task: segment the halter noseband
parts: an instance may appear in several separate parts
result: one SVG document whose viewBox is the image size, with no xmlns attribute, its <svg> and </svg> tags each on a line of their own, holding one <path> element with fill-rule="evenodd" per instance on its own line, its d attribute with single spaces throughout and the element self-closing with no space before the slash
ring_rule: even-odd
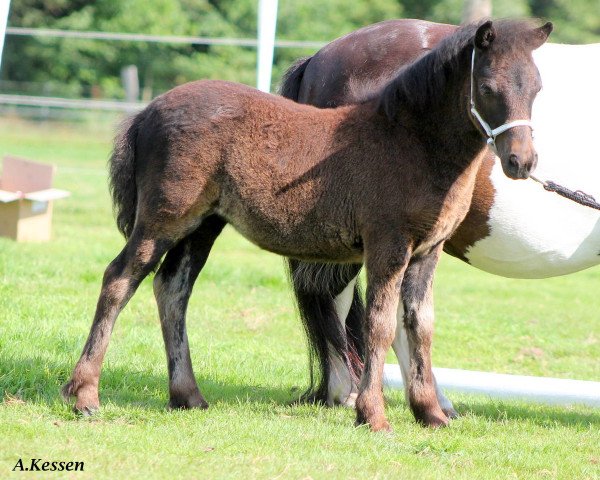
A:
<svg viewBox="0 0 600 480">
<path fill-rule="evenodd" d="M 514 127 L 523 126 L 529 126 L 533 132 L 533 128 L 531 120 L 515 120 L 504 124 L 494 129 L 492 129 L 488 123 L 482 118 L 481 114 L 477 111 L 474 100 L 474 74 L 475 52 L 475 47 L 473 47 L 471 63 L 470 86 L 470 110 L 474 118 L 476 119 L 483 130 L 487 139 L 487 144 L 496 149 L 495 139 L 504 132 Z"/>
</svg>

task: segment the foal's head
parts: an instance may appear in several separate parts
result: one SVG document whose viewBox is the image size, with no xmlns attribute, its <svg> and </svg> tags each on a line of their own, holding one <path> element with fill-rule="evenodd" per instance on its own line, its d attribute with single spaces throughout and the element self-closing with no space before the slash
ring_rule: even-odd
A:
<svg viewBox="0 0 600 480">
<path fill-rule="evenodd" d="M 471 98 L 471 116 L 476 127 L 488 138 L 488 142 L 500 157 L 505 174 L 512 179 L 527 178 L 537 163 L 537 154 L 533 145 L 530 123 L 533 100 L 542 86 L 538 70 L 533 61 L 532 51 L 543 44 L 552 30 L 551 22 L 535 29 L 529 22 L 502 22 L 494 23 L 487 21 L 478 28 L 473 40 L 473 50 L 470 94 Z"/>
</svg>

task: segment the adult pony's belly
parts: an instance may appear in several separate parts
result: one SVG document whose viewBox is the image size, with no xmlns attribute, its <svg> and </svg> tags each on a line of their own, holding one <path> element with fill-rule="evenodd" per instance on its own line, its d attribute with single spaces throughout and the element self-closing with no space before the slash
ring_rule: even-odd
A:
<svg viewBox="0 0 600 480">
<path fill-rule="evenodd" d="M 479 199 L 473 209 L 486 210 L 479 213 L 481 218 L 486 217 L 482 236 L 464 250 L 461 255 L 474 266 L 492 273 L 513 278 L 541 278 L 571 273 L 600 263 L 600 211 L 586 207 L 547 191 L 531 180 L 511 180 L 504 176 L 498 159 L 493 165 L 490 159 L 483 177 L 479 176 L 475 194 L 492 200 L 486 204 Z M 541 179 L 554 181 L 570 189 L 583 191 L 600 200 L 600 171 L 599 122 L 597 117 L 600 106 L 600 44 L 578 46 L 546 44 L 533 54 L 543 80 L 543 89 L 535 100 L 532 119 L 535 129 L 535 145 L 539 155 L 539 162 L 535 175 Z M 473 220 L 476 211 L 469 214 Z"/>
<path fill-rule="evenodd" d="M 489 235 L 476 242 L 463 255 L 471 265 L 491 273 L 512 278 L 542 278 L 572 273 L 600 263 L 600 211 L 583 206 L 545 190 L 538 184 L 531 181 L 513 181 L 504 176 L 500 165 L 497 161 L 492 170 L 490 179 L 495 191 L 494 200 L 488 215 Z M 600 176 L 595 178 L 600 183 Z"/>
</svg>

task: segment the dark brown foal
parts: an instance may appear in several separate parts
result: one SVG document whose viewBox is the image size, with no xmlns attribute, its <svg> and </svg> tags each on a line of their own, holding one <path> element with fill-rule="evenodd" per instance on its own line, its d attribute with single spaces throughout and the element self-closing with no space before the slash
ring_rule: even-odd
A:
<svg viewBox="0 0 600 480">
<path fill-rule="evenodd" d="M 512 127 L 494 139 L 507 175 L 515 179 L 528 176 L 536 161 L 527 121 L 540 80 L 530 53 L 545 41 L 551 27 L 535 28 L 526 21 L 506 21 L 465 26 L 391 81 L 382 94 L 358 105 L 322 111 L 240 85 L 215 81 L 192 82 L 161 95 L 127 124 L 117 139 L 111 162 L 112 193 L 119 227 L 128 239 L 123 252 L 107 267 L 90 336 L 64 394 L 77 396 L 76 408 L 84 413 L 97 409 L 100 368 L 115 319 L 142 280 L 165 256 L 154 283 L 168 358 L 171 408 L 207 407 L 194 379 L 185 326 L 185 314 L 191 288 L 222 228 L 227 222 L 261 248 L 299 260 L 356 264 L 364 261 L 367 270 L 366 359 L 357 402 L 357 422 L 369 424 L 374 431 L 390 429 L 385 417 L 382 385 L 384 358 L 394 338 L 398 305 L 401 292 L 410 351 L 409 402 L 417 420 L 428 426 L 445 425 L 448 420 L 437 401 L 430 360 L 433 325 L 432 277 L 443 244 L 467 213 L 477 171 L 487 148 L 481 122 L 475 124 L 469 101 L 474 100 L 479 115 L 496 125 L 505 124 Z M 494 96 L 470 86 L 493 82 Z"/>
</svg>

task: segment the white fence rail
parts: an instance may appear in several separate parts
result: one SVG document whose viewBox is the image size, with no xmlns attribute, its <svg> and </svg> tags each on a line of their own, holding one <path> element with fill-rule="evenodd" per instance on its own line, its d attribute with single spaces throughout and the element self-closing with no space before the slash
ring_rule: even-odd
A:
<svg viewBox="0 0 600 480">
<path fill-rule="evenodd" d="M 571 405 L 578 404 L 593 407 L 600 407 L 600 382 L 503 374 L 442 368 L 433 368 L 437 382 L 442 389 L 461 393 L 486 395 L 492 398 L 520 400 L 537 403 L 557 405 Z M 393 388 L 403 388 L 403 383 L 399 365 L 386 364 L 384 371 L 386 385 Z"/>
<path fill-rule="evenodd" d="M 129 41 L 171 44 L 181 44 L 219 46 L 235 46 L 256 48 L 259 43 L 257 38 L 223 38 L 192 36 L 177 36 L 131 33 L 88 31 L 82 31 L 55 29 L 14 27 L 9 27 L 5 30 L 7 35 L 84 39 L 91 39 L 113 41 Z M 275 40 L 274 44 L 275 48 L 304 48 L 317 49 L 324 46 L 327 42 L 288 40 Z"/>
<path fill-rule="evenodd" d="M 51 107 L 69 109 L 81 109 L 130 112 L 142 109 L 146 104 L 142 102 L 130 102 L 106 100 L 76 99 L 71 99 L 55 97 L 34 96 L 20 95 L 0 94 L 0 104 L 20 106 Z"/>
</svg>

